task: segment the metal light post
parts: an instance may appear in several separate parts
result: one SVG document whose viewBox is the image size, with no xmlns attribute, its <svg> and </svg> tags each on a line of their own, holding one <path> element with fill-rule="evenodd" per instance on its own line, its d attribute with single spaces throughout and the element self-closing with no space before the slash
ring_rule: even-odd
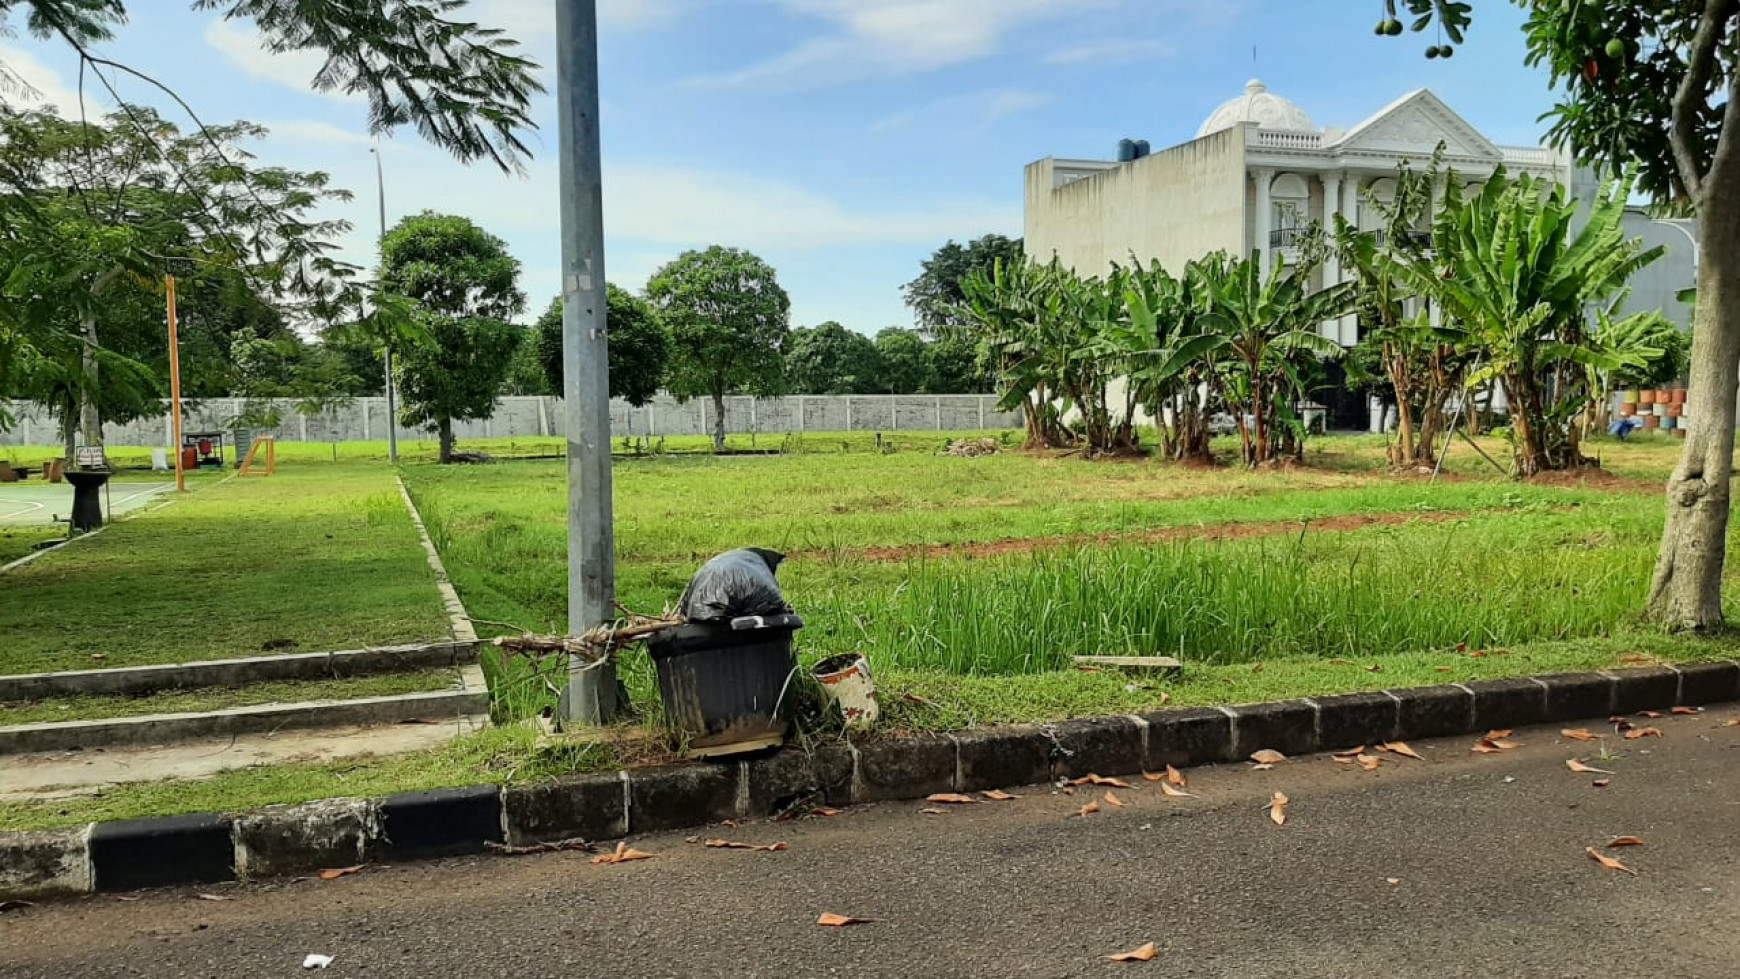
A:
<svg viewBox="0 0 1740 979">
<path fill-rule="evenodd" d="M 599 120 L 596 0 L 555 0 L 556 15 L 562 254 L 564 397 L 569 475 L 569 634 L 576 636 L 611 618 L 615 595 L 612 486 Z M 611 721 L 617 713 L 617 682 L 613 663 L 589 665 L 573 657 L 568 684 L 561 697 L 560 715 L 564 720 L 592 725 Z"/>
<path fill-rule="evenodd" d="M 396 464 L 398 460 L 396 429 L 397 422 L 393 354 L 390 339 L 384 349 L 385 379 L 384 391 L 388 410 L 387 427 L 389 458 L 390 463 Z M 378 248 L 381 266 L 380 271 L 384 277 L 384 241 L 387 231 L 384 191 L 384 172 L 379 147 L 371 147 L 370 151 L 376 160 L 379 215 L 379 233 Z"/>
</svg>

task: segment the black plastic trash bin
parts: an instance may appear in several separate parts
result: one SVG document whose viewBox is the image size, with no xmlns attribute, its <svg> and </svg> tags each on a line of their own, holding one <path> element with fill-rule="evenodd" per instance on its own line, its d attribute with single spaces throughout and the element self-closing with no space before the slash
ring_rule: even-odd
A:
<svg viewBox="0 0 1740 979">
<path fill-rule="evenodd" d="M 70 470 L 65 473 L 65 479 L 74 487 L 74 496 L 71 514 L 71 525 L 74 532 L 83 533 L 101 528 L 104 521 L 100 490 L 110 479 L 111 474 L 107 472 Z"/>
<path fill-rule="evenodd" d="M 793 633 L 804 626 L 799 615 L 789 614 L 774 616 L 754 616 L 714 623 L 692 623 L 661 633 L 649 641 L 648 650 L 656 666 L 662 703 L 672 725 L 688 738 L 689 754 L 699 758 L 721 757 L 777 746 L 783 742 L 788 725 L 779 713 L 788 706 L 796 664 L 792 646 Z"/>
</svg>

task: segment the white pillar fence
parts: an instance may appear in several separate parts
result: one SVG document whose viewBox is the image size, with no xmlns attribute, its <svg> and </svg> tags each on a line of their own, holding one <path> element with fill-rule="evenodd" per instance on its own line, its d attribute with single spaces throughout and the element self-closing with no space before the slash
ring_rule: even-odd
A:
<svg viewBox="0 0 1740 979">
<path fill-rule="evenodd" d="M 959 431 L 1021 429 L 1021 413 L 996 411 L 996 395 L 909 395 L 795 396 L 780 398 L 727 397 L 726 433 L 737 435 L 781 436 L 792 433 L 856 431 Z M 345 405 L 310 417 L 296 412 L 294 402 L 281 402 L 281 424 L 275 429 L 254 428 L 257 435 L 275 435 L 280 442 L 385 440 L 388 420 L 384 398 L 358 398 Z M 639 408 L 616 399 L 610 406 L 613 438 L 711 435 L 714 409 L 709 397 L 682 402 L 662 396 Z M 454 422 L 457 439 L 565 437 L 565 418 L 559 398 L 526 396 L 501 398 L 491 418 Z M 0 431 L 0 446 L 51 445 L 59 440 L 53 416 L 37 405 L 19 402 L 9 406 L 17 421 L 9 431 Z M 121 425 L 105 424 L 105 443 L 114 446 L 154 447 L 169 445 L 171 428 L 166 404 L 162 412 Z M 190 402 L 184 416 L 189 430 L 229 430 L 245 405 L 242 399 L 219 398 Z M 434 439 L 434 433 L 400 425 L 397 429 L 400 439 Z"/>
</svg>

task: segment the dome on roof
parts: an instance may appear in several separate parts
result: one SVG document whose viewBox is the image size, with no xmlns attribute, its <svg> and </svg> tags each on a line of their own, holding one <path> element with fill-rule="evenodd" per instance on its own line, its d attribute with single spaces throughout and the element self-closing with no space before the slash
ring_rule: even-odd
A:
<svg viewBox="0 0 1740 979">
<path fill-rule="evenodd" d="M 1264 129 L 1306 132 L 1316 132 L 1317 128 L 1307 113 L 1295 103 L 1285 98 L 1272 94 L 1261 80 L 1252 79 L 1245 87 L 1245 94 L 1223 104 L 1203 123 L 1196 136 L 1200 138 L 1248 122 L 1254 122 Z"/>
</svg>

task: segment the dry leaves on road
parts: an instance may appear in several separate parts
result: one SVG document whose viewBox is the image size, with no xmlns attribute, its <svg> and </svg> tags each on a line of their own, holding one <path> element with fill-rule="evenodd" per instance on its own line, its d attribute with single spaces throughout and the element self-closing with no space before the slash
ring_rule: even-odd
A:
<svg viewBox="0 0 1740 979">
<path fill-rule="evenodd" d="M 980 793 L 987 799 L 993 801 L 1008 801 L 1018 799 L 1019 796 L 1004 792 L 1000 790 L 985 790 Z"/>
<path fill-rule="evenodd" d="M 1197 798 L 1194 794 L 1187 792 L 1175 787 L 1169 783 L 1162 783 L 1160 787 L 1163 794 L 1170 797 L 1181 798 Z"/>
<path fill-rule="evenodd" d="M 1636 713 L 1636 716 L 1648 719 L 1658 719 L 1664 716 L 1663 712 L 1652 710 L 1643 710 Z"/>
<path fill-rule="evenodd" d="M 1732 718 L 1717 726 L 1720 727 L 1740 727 L 1740 718 Z"/>
<path fill-rule="evenodd" d="M 593 857 L 590 862 L 595 865 L 609 865 L 654 858 L 653 854 L 628 847 L 626 843 L 619 842 L 616 849 L 612 853 L 603 854 Z"/>
<path fill-rule="evenodd" d="M 1401 740 L 1380 745 L 1378 749 L 1417 760 L 1426 760 L 1407 744 Z"/>
<path fill-rule="evenodd" d="M 925 801 L 933 803 L 962 805 L 973 804 L 979 801 L 970 796 L 956 793 L 936 793 L 926 797 Z"/>
<path fill-rule="evenodd" d="M 939 808 L 929 807 L 919 809 L 920 814 L 933 815 L 941 815 L 945 814 L 945 810 Z"/>
<path fill-rule="evenodd" d="M 1100 786 L 1108 786 L 1128 789 L 1135 788 L 1130 784 L 1117 778 L 1109 778 L 1092 773 L 1070 781 L 1066 784 L 1073 786 L 1091 785 Z"/>
<path fill-rule="evenodd" d="M 1100 806 L 1097 801 L 1091 801 L 1078 809 L 1078 816 L 1085 817 L 1089 815 L 1100 811 Z"/>
<path fill-rule="evenodd" d="M 235 896 L 229 895 L 221 895 L 209 893 L 197 893 L 196 898 L 200 900 L 218 902 L 229 901 L 236 900 Z"/>
<path fill-rule="evenodd" d="M 762 852 L 777 852 L 789 849 L 789 843 L 781 842 L 770 844 L 753 844 L 716 838 L 705 840 L 705 846 L 712 848 L 735 849 Z"/>
<path fill-rule="evenodd" d="M 1115 962 L 1141 962 L 1150 961 L 1156 958 L 1158 954 L 1156 943 L 1150 942 L 1130 951 L 1109 956 L 1109 960 Z"/>
<path fill-rule="evenodd" d="M 1509 731 L 1502 732 L 1491 732 L 1477 743 L 1471 750 L 1477 753 L 1489 754 L 1519 748 L 1521 743 L 1505 739 Z"/>
<path fill-rule="evenodd" d="M 1360 746 L 1342 751 L 1333 752 L 1331 757 L 1339 760 L 1349 760 L 1357 756 L 1366 752 L 1368 746 L 1360 745 Z"/>
<path fill-rule="evenodd" d="M 1649 737 L 1663 737 L 1663 733 L 1660 729 L 1653 727 L 1644 727 L 1642 728 L 1636 728 L 1625 732 L 1624 737 L 1627 740 L 1634 740 Z"/>
<path fill-rule="evenodd" d="M 1611 775 L 1611 771 L 1595 768 L 1578 759 L 1571 759 L 1566 762 L 1567 769 L 1574 773 L 1591 773 Z"/>
<path fill-rule="evenodd" d="M 351 875 L 358 874 L 363 868 L 362 864 L 348 867 L 322 870 L 318 875 L 321 880 L 332 880 Z"/>
<path fill-rule="evenodd" d="M 1565 729 L 1561 731 L 1561 735 L 1569 739 L 1583 742 L 1599 740 L 1599 736 L 1593 734 L 1586 729 Z"/>
<path fill-rule="evenodd" d="M 1167 764 L 1165 773 L 1166 777 L 1166 782 L 1171 785 L 1181 788 L 1186 787 L 1186 778 L 1173 766 Z"/>
<path fill-rule="evenodd" d="M 1273 794 L 1272 801 L 1268 809 L 1271 820 L 1278 826 L 1284 825 L 1286 820 L 1286 808 L 1290 801 L 1284 793 L 1277 791 Z"/>
<path fill-rule="evenodd" d="M 1595 847 L 1587 847 L 1586 852 L 1589 856 L 1602 866 L 1608 869 L 1634 875 L 1637 873 L 1617 860 L 1603 855 Z"/>
<path fill-rule="evenodd" d="M 870 923 L 874 919 L 865 919 L 841 915 L 833 913 L 822 913 L 818 919 L 816 925 L 830 927 L 842 927 L 859 924 Z"/>
<path fill-rule="evenodd" d="M 1641 838 L 1633 836 L 1621 836 L 1613 839 L 1606 844 L 1607 848 L 1612 848 L 1632 846 L 1641 846 L 1644 842 Z"/>
<path fill-rule="evenodd" d="M 1272 749 L 1262 749 L 1250 754 L 1250 760 L 1259 764 L 1275 765 L 1285 761 L 1286 755 Z"/>
<path fill-rule="evenodd" d="M 1122 808 L 1127 805 L 1111 791 L 1104 792 L 1104 799 L 1105 803 L 1114 807 Z"/>
<path fill-rule="evenodd" d="M 1592 781 L 1592 786 L 1598 788 L 1605 788 L 1611 785 L 1611 778 L 1603 778 Z"/>
<path fill-rule="evenodd" d="M 1380 766 L 1381 760 L 1378 756 L 1362 754 L 1355 757 L 1363 770 L 1368 772 L 1377 770 Z"/>
<path fill-rule="evenodd" d="M 1268 763 L 1259 763 L 1257 764 L 1253 764 L 1250 769 L 1252 771 L 1266 771 L 1271 770 L 1275 767 L 1274 764 Z"/>
<path fill-rule="evenodd" d="M 1687 706 L 1676 706 L 1671 709 L 1670 713 L 1674 715 L 1687 716 L 1696 715 L 1703 712 L 1703 708 Z"/>
<path fill-rule="evenodd" d="M 840 815 L 842 811 L 835 808 L 819 807 L 811 810 L 811 815 L 825 817 L 832 817 Z"/>
</svg>

